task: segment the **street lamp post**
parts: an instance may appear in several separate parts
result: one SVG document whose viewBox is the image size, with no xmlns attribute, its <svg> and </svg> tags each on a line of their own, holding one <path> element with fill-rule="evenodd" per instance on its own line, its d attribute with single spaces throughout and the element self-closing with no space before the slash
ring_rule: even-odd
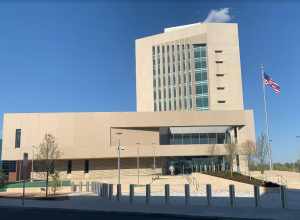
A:
<svg viewBox="0 0 300 220">
<path fill-rule="evenodd" d="M 140 176 L 140 154 L 139 147 L 140 143 L 139 142 L 135 143 L 137 144 L 137 176 L 138 186 L 139 184 L 140 180 L 139 182 Z"/>
<path fill-rule="evenodd" d="M 121 177 L 120 168 L 120 160 L 121 152 L 120 154 L 121 148 L 120 142 L 120 138 L 119 136 L 118 143 L 118 148 L 117 146 L 118 152 L 118 184 L 120 184 L 120 175 Z M 122 132 L 117 132 L 116 134 L 120 136 L 121 134 L 122 136 Z"/>
</svg>

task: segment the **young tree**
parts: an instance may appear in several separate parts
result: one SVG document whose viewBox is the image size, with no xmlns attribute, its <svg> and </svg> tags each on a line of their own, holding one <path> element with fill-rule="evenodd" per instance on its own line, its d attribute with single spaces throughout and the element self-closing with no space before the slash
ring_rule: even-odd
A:
<svg viewBox="0 0 300 220">
<path fill-rule="evenodd" d="M 61 153 L 59 150 L 54 136 L 46 133 L 44 137 L 43 141 L 39 146 L 38 151 L 37 158 L 39 162 L 39 170 L 46 173 L 46 197 L 48 197 L 49 176 L 50 175 L 56 175 L 55 168 L 54 164 L 56 160 L 60 158 Z M 56 178 L 56 176 L 53 177 Z"/>
<path fill-rule="evenodd" d="M 229 163 L 231 176 L 233 175 L 233 169 L 234 161 L 236 157 L 236 156 L 238 153 L 238 145 L 234 143 L 230 143 L 232 144 L 227 144 L 225 145 L 226 155 L 226 159 L 228 163 Z"/>
<path fill-rule="evenodd" d="M 247 156 L 248 164 L 248 169 L 250 166 L 250 164 L 254 158 L 256 151 L 256 147 L 255 142 L 254 142 L 250 140 L 246 140 L 242 145 L 242 152 Z"/>
<path fill-rule="evenodd" d="M 268 143 L 266 135 L 264 133 L 260 133 L 262 134 L 258 137 L 256 147 L 256 151 L 255 156 L 257 160 L 258 165 L 260 170 L 262 174 L 263 173 L 267 162 L 269 148 L 268 150 Z"/>
</svg>

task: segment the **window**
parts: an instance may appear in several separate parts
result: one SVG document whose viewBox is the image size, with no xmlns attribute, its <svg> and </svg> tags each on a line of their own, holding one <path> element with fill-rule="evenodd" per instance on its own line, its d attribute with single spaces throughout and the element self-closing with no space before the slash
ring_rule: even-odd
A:
<svg viewBox="0 0 300 220">
<path fill-rule="evenodd" d="M 215 50 L 215 53 L 222 53 L 224 51 L 220 50 Z"/>
<path fill-rule="evenodd" d="M 191 135 L 189 134 L 183 134 L 182 140 L 183 138 L 183 144 L 191 144 Z"/>
<path fill-rule="evenodd" d="M 154 103 L 154 111 L 157 111 L 157 105 L 158 104 Z"/>
<path fill-rule="evenodd" d="M 195 73 L 195 81 L 199 82 L 203 81 L 207 81 L 207 71 L 205 70 L 196 70 Z"/>
<path fill-rule="evenodd" d="M 208 85 L 206 84 L 198 84 L 200 85 L 196 85 L 196 94 L 203 95 L 207 95 L 208 93 Z"/>
<path fill-rule="evenodd" d="M 161 90 L 159 90 L 159 99 L 161 99 Z"/>
<path fill-rule="evenodd" d="M 218 100 L 218 103 L 226 103 L 226 101 L 224 100 Z"/>
<path fill-rule="evenodd" d="M 15 138 L 15 148 L 20 148 L 21 142 L 21 129 L 16 129 Z"/>
<path fill-rule="evenodd" d="M 67 163 L 67 174 L 70 174 L 72 171 L 72 160 L 68 160 Z"/>
<path fill-rule="evenodd" d="M 217 136 L 217 143 L 220 144 L 224 144 L 225 142 L 225 133 L 218 133 Z"/>
<path fill-rule="evenodd" d="M 224 62 L 222 61 L 216 61 L 217 64 L 222 63 Z"/>
<path fill-rule="evenodd" d="M 223 74 L 216 74 L 217 77 L 223 77 L 225 75 Z"/>
<path fill-rule="evenodd" d="M 169 110 L 171 110 L 171 100 L 169 100 Z"/>
<path fill-rule="evenodd" d="M 84 173 L 88 173 L 89 171 L 89 160 L 85 160 L 84 163 Z"/>
<path fill-rule="evenodd" d="M 154 77 L 153 82 L 153 87 L 156 87 L 156 79 Z"/>
<path fill-rule="evenodd" d="M 217 87 L 217 90 L 224 90 L 226 88 L 224 87 Z"/>
<path fill-rule="evenodd" d="M 174 87 L 173 90 L 173 94 L 175 98 L 176 96 L 176 88 Z"/>
<path fill-rule="evenodd" d="M 171 97 L 171 88 L 169 88 L 168 91 L 168 96 L 170 100 Z"/>
<path fill-rule="evenodd" d="M 197 109 L 202 110 L 206 110 L 208 107 L 208 97 L 196 97 L 196 105 Z"/>
<path fill-rule="evenodd" d="M 209 144 L 217 144 L 217 137 L 216 133 L 209 133 L 208 136 L 209 140 Z"/>
<path fill-rule="evenodd" d="M 154 100 L 156 100 L 156 92 L 155 90 L 153 94 L 154 96 Z"/>
<path fill-rule="evenodd" d="M 169 135 L 169 143 L 174 145 L 191 144 L 195 144 L 199 145 L 204 144 L 224 144 L 225 142 L 225 138 L 226 134 L 224 133 L 175 133 Z"/>
<path fill-rule="evenodd" d="M 200 144 L 208 144 L 208 134 L 204 133 L 202 134 L 200 134 Z"/>
</svg>

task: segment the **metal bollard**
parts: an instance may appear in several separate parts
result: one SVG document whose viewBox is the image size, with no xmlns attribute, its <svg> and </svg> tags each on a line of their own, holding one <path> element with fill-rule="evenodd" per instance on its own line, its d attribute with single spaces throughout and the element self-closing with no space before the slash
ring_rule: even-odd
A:
<svg viewBox="0 0 300 220">
<path fill-rule="evenodd" d="M 100 191 L 101 197 L 104 197 L 104 184 L 102 182 L 100 185 Z"/>
<path fill-rule="evenodd" d="M 185 205 L 189 205 L 190 201 L 190 185 L 189 184 L 185 184 Z"/>
<path fill-rule="evenodd" d="M 74 183 L 72 181 L 71 185 L 70 190 L 71 188 L 71 192 L 74 192 Z"/>
<path fill-rule="evenodd" d="M 79 187 L 79 191 L 82 192 L 83 184 L 81 180 Z"/>
<path fill-rule="evenodd" d="M 117 200 L 120 201 L 121 197 L 121 184 L 117 184 Z"/>
<path fill-rule="evenodd" d="M 134 184 L 130 184 L 129 187 L 130 194 L 129 198 L 129 202 L 132 203 L 133 203 L 134 195 Z"/>
<path fill-rule="evenodd" d="M 109 194 L 108 191 L 108 185 L 109 184 L 105 183 L 105 196 L 107 199 Z"/>
<path fill-rule="evenodd" d="M 287 204 L 286 191 L 286 186 L 282 186 L 284 185 L 280 186 L 280 194 L 281 200 L 282 208 L 287 208 Z"/>
<path fill-rule="evenodd" d="M 112 201 L 113 195 L 113 184 L 109 184 L 109 197 L 108 195 L 110 201 L 111 199 Z"/>
<path fill-rule="evenodd" d="M 259 186 L 255 185 L 254 186 L 254 195 L 255 205 L 256 209 L 258 207 L 260 207 L 260 190 Z"/>
<path fill-rule="evenodd" d="M 100 196 L 100 184 L 98 183 L 96 183 L 96 192 L 97 196 Z"/>
<path fill-rule="evenodd" d="M 89 187 L 90 189 L 90 183 L 88 182 L 86 182 L 86 192 L 89 192 L 90 191 Z"/>
<path fill-rule="evenodd" d="M 209 206 L 211 206 L 212 192 L 211 188 L 211 184 L 207 184 L 206 186 L 206 190 L 207 204 Z"/>
<path fill-rule="evenodd" d="M 165 184 L 165 204 L 169 204 L 170 190 L 170 185 L 169 184 Z"/>
<path fill-rule="evenodd" d="M 146 184 L 146 204 L 149 204 L 150 202 L 151 191 L 151 187 L 150 184 Z"/>
<path fill-rule="evenodd" d="M 234 185 L 230 184 L 232 185 L 229 185 L 229 190 L 230 202 L 230 206 L 231 208 L 235 207 L 235 190 Z"/>
</svg>

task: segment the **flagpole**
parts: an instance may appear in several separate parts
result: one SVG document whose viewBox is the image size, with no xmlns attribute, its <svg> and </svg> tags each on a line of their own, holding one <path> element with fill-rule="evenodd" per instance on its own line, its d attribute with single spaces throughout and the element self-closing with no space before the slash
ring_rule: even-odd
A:
<svg viewBox="0 0 300 220">
<path fill-rule="evenodd" d="M 269 169 L 272 170 L 272 154 L 270 142 L 269 135 L 269 129 L 268 116 L 267 107 L 266 92 L 264 80 L 264 67 L 262 63 L 261 68 L 261 72 L 262 86 L 264 102 L 265 119 L 266 133 L 267 143 L 269 158 Z"/>
</svg>

